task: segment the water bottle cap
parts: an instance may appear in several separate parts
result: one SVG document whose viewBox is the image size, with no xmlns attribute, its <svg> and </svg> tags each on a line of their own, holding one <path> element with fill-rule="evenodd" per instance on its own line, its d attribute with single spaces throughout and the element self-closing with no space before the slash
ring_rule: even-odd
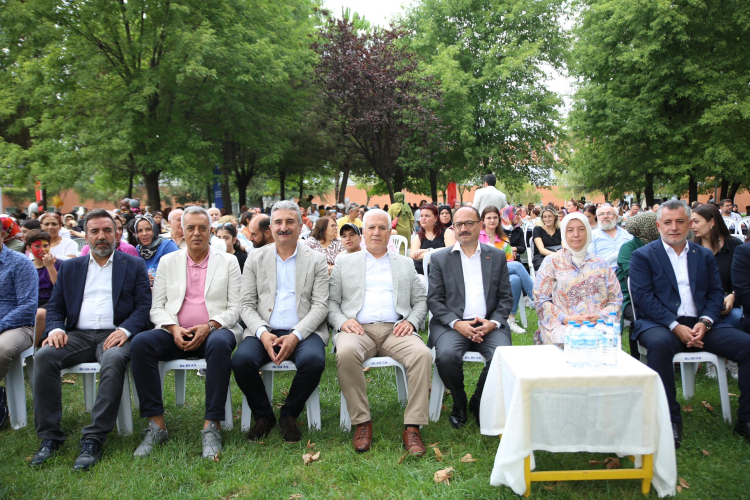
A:
<svg viewBox="0 0 750 500">
<path fill-rule="evenodd" d="M 615 312 L 610 312 L 610 314 L 609 312 L 610 316 L 618 314 Z"/>
<path fill-rule="evenodd" d="M 576 325 L 575 323 L 574 328 L 581 328 L 581 325 L 577 324 Z"/>
<path fill-rule="evenodd" d="M 600 319 L 598 319 L 597 321 L 597 325 L 599 323 L 604 323 L 604 320 Z"/>
<path fill-rule="evenodd" d="M 613 326 L 613 323 L 612 322 L 608 322 L 607 321 L 606 326 L 611 326 L 609 327 Z"/>
<path fill-rule="evenodd" d="M 569 325 L 574 326 L 578 323 L 575 321 L 569 321 Z"/>
</svg>

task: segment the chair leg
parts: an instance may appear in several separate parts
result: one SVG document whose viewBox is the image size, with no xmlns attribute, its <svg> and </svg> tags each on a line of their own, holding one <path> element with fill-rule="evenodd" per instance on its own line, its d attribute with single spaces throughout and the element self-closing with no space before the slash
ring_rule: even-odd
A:
<svg viewBox="0 0 750 500">
<path fill-rule="evenodd" d="M 88 413 L 92 411 L 94 403 L 96 392 L 96 373 L 83 373 L 83 382 L 84 394 L 85 408 Z"/>
<path fill-rule="evenodd" d="M 718 357 L 716 368 L 717 370 L 717 376 L 723 417 L 726 422 L 730 423 L 732 422 L 730 402 L 729 401 L 728 385 L 727 381 L 726 366 L 725 359 Z"/>
<path fill-rule="evenodd" d="M 342 391 L 340 398 L 340 425 L 341 429 L 345 432 L 350 432 L 351 428 L 351 422 L 345 398 Z"/>
<path fill-rule="evenodd" d="M 273 371 L 263 371 L 262 377 L 269 403 L 273 401 L 273 383 L 274 375 Z"/>
<path fill-rule="evenodd" d="M 517 311 L 520 318 L 521 324 L 524 328 L 526 328 L 528 323 L 527 320 L 526 307 L 524 303 L 524 299 L 522 294 L 522 297 L 519 303 L 518 309 Z"/>
<path fill-rule="evenodd" d="M 321 430 L 321 424 L 320 397 L 318 386 L 316 388 L 306 402 L 306 407 L 308 423 L 308 430 Z"/>
<path fill-rule="evenodd" d="M 130 391 L 130 382 L 127 373 L 123 385 L 123 389 L 121 397 L 117 420 L 117 426 L 119 434 L 125 436 L 133 435 L 133 420 Z"/>
<path fill-rule="evenodd" d="M 225 419 L 221 422 L 222 430 L 226 430 L 228 431 L 233 429 L 233 420 L 231 390 L 229 387 L 227 395 L 225 406 Z"/>
<path fill-rule="evenodd" d="M 26 365 L 27 375 L 29 382 L 29 387 L 33 398 L 33 391 L 34 369 L 34 356 L 30 356 L 26 358 Z"/>
<path fill-rule="evenodd" d="M 10 368 L 6 376 L 6 386 L 11 426 L 16 430 L 27 426 L 27 417 L 25 387 L 23 375 L 23 361 L 18 357 L 11 361 Z"/>
<path fill-rule="evenodd" d="M 396 377 L 398 396 L 400 402 L 402 406 L 406 406 L 408 403 L 408 388 L 406 375 L 405 370 L 398 366 L 395 367 L 396 373 Z"/>
<path fill-rule="evenodd" d="M 185 404 L 186 394 L 186 382 L 187 370 L 181 369 L 174 369 L 175 387 L 175 393 L 176 403 L 178 406 L 182 406 Z"/>
<path fill-rule="evenodd" d="M 241 430 L 245 432 L 249 430 L 251 426 L 251 410 L 248 403 L 246 397 L 243 393 L 242 403 L 241 422 Z"/>
<path fill-rule="evenodd" d="M 129 366 L 128 371 L 128 375 L 130 382 L 132 397 L 133 403 L 133 407 L 137 412 L 140 409 L 139 398 L 136 387 L 134 382 L 132 370 L 132 366 Z M 163 378 L 162 380 L 162 389 L 163 387 Z"/>
<path fill-rule="evenodd" d="M 691 399 L 694 394 L 695 376 L 695 363 L 688 363 L 684 362 L 680 364 L 682 380 L 683 391 L 683 395 L 685 399 Z"/>
<path fill-rule="evenodd" d="M 433 371 L 432 383 L 429 404 L 429 419 L 434 422 L 439 421 L 441 413 L 445 387 L 443 382 L 439 375 L 437 366 L 434 366 Z"/>
</svg>

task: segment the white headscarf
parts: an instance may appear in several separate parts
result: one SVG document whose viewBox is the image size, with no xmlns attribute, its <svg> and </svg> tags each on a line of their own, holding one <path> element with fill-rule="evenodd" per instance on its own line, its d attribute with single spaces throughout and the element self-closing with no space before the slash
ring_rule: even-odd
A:
<svg viewBox="0 0 750 500">
<path fill-rule="evenodd" d="M 592 239 L 592 231 L 587 217 L 578 212 L 573 212 L 564 217 L 561 223 L 561 232 L 562 246 L 571 252 L 573 262 L 579 267 L 582 265 L 586 256 L 588 247 Z M 580 251 L 574 251 L 567 242 L 567 225 L 573 220 L 578 220 L 582 222 L 586 230 L 586 242 Z"/>
</svg>

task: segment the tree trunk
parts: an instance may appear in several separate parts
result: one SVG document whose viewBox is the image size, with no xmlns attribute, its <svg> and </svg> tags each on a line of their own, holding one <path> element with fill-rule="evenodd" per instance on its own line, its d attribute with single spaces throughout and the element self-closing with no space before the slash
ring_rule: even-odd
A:
<svg viewBox="0 0 750 500">
<path fill-rule="evenodd" d="M 280 192 L 280 198 L 281 200 L 285 200 L 285 186 L 286 172 L 283 168 L 279 170 Z"/>
<path fill-rule="evenodd" d="M 730 187 L 729 190 L 727 197 L 728 198 L 733 200 L 733 203 L 736 195 L 742 183 L 738 182 L 733 182 Z"/>
<path fill-rule="evenodd" d="M 720 195 L 719 200 L 715 200 L 718 204 L 720 199 L 721 200 L 729 198 L 728 194 L 729 188 L 729 181 L 724 178 L 722 178 L 720 185 Z"/>
<path fill-rule="evenodd" d="M 225 162 L 221 167 L 222 176 L 221 177 L 221 189 L 223 204 L 226 214 L 233 214 L 232 207 L 231 196 L 230 183 L 231 169 L 229 164 Z"/>
<path fill-rule="evenodd" d="M 405 174 L 403 168 L 397 168 L 394 170 L 393 181 L 393 188 L 395 192 L 402 192 L 404 188 Z"/>
<path fill-rule="evenodd" d="M 693 175 L 689 175 L 689 185 L 688 187 L 689 191 L 688 195 L 689 197 L 689 203 L 694 203 L 692 202 L 697 201 L 697 183 Z"/>
<path fill-rule="evenodd" d="M 651 207 L 655 204 L 654 195 L 654 173 L 647 173 L 645 180 L 646 182 L 644 192 L 645 197 L 647 205 Z"/>
<path fill-rule="evenodd" d="M 130 166 L 129 178 L 127 194 L 127 198 L 132 199 L 133 194 L 134 174 L 134 170 Z"/>
<path fill-rule="evenodd" d="M 438 172 L 438 168 L 432 167 L 434 168 L 429 169 L 429 177 L 431 196 L 433 204 L 437 204 L 438 202 L 437 176 Z"/>
<path fill-rule="evenodd" d="M 351 165 L 348 161 L 344 161 L 344 167 L 342 173 L 342 177 L 338 194 L 337 199 L 337 203 L 345 203 L 345 195 L 349 177 L 351 170 Z"/>
<path fill-rule="evenodd" d="M 299 200 L 301 201 L 303 197 L 304 193 L 304 172 L 302 172 L 301 174 L 300 172 L 299 187 Z"/>
<path fill-rule="evenodd" d="M 212 202 L 213 184 L 209 184 L 207 187 L 207 204 L 210 209 Z"/>
<path fill-rule="evenodd" d="M 238 202 L 240 207 L 247 204 L 247 188 L 249 181 L 239 176 L 235 175 L 235 184 L 238 190 Z"/>
<path fill-rule="evenodd" d="M 339 192 L 340 186 L 339 171 L 337 168 L 335 175 L 334 197 L 334 206 L 338 201 Z"/>
<path fill-rule="evenodd" d="M 154 211 L 161 210 L 161 202 L 159 186 L 160 171 L 156 170 L 143 173 L 144 185 L 145 183 L 147 198 L 147 203 Z"/>
</svg>

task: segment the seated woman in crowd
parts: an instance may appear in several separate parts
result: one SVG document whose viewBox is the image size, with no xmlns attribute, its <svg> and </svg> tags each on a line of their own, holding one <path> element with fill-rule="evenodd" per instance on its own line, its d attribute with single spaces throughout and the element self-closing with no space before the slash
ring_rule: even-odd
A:
<svg viewBox="0 0 750 500">
<path fill-rule="evenodd" d="M 447 228 L 441 223 L 437 209 L 433 204 L 428 204 L 421 207 L 420 212 L 420 228 L 418 232 L 412 236 L 410 255 L 414 262 L 415 268 L 419 275 L 424 275 L 423 261 L 424 255 L 433 249 L 455 246 L 456 239 L 453 230 Z"/>
<path fill-rule="evenodd" d="M 69 238 L 85 238 L 85 234 L 78 225 L 76 217 L 74 214 L 65 214 L 63 218 L 64 226 L 61 230 L 61 236 L 65 237 L 62 231 L 67 231 Z"/>
<path fill-rule="evenodd" d="M 519 213 L 514 206 L 507 206 L 501 210 L 500 214 L 501 224 L 505 234 L 509 237 L 509 241 L 514 255 L 514 259 L 518 260 L 520 255 L 526 253 L 526 247 L 524 231 L 521 225 L 521 218 Z"/>
<path fill-rule="evenodd" d="M 691 228 L 694 234 L 693 241 L 712 251 L 718 268 L 724 294 L 724 307 L 720 314 L 735 328 L 742 330 L 742 308 L 734 308 L 735 298 L 734 289 L 732 281 L 732 261 L 735 249 L 743 244 L 743 240 L 731 236 L 722 216 L 714 204 L 703 204 L 694 209 L 691 216 Z M 738 369 L 735 362 L 727 360 L 727 366 L 733 377 L 737 378 Z M 709 364 L 706 375 L 712 378 L 716 378 L 716 370 L 714 364 Z"/>
<path fill-rule="evenodd" d="M 77 243 L 68 238 L 64 238 L 59 234 L 62 227 L 62 220 L 60 214 L 47 212 L 41 216 L 40 220 L 42 229 L 50 235 L 50 251 L 58 260 L 65 260 L 79 256 Z"/>
<path fill-rule="evenodd" d="M 232 254 L 237 258 L 241 272 L 244 272 L 244 265 L 247 258 L 247 253 L 242 248 L 237 237 L 237 227 L 231 223 L 220 223 L 215 234 L 217 238 L 224 241 L 226 246 L 226 253 Z"/>
<path fill-rule="evenodd" d="M 334 218 L 326 216 L 318 219 L 313 228 L 309 237 L 305 240 L 305 244 L 314 250 L 324 254 L 327 260 L 328 268 L 330 274 L 335 264 L 336 258 L 344 249 L 340 239 L 338 237 L 338 224 Z"/>
<path fill-rule="evenodd" d="M 134 221 L 134 225 L 135 235 L 138 242 L 137 249 L 141 257 L 145 260 L 146 266 L 152 286 L 157 270 L 159 262 L 162 256 L 177 251 L 178 247 L 173 240 L 163 238 L 157 231 L 156 223 L 152 217 L 147 215 L 137 215 Z"/>
<path fill-rule="evenodd" d="M 558 214 L 554 207 L 546 206 L 542 211 L 541 216 L 542 224 L 534 228 L 532 238 L 535 249 L 532 262 L 535 271 L 538 271 L 544 260 L 547 256 L 559 251 L 562 247 Z"/>
<path fill-rule="evenodd" d="M 599 319 L 608 320 L 610 312 L 615 312 L 619 321 L 622 296 L 619 283 L 611 266 L 606 260 L 587 252 L 592 236 L 587 217 L 577 212 L 568 215 L 564 218 L 561 227 L 562 243 L 563 249 L 545 259 L 537 274 L 534 288 L 539 329 L 535 334 L 534 339 L 535 344 L 555 344 L 561 347 L 564 343 L 565 328 L 570 321 L 595 321 Z"/>
<path fill-rule="evenodd" d="M 656 223 L 656 212 L 647 212 L 627 219 L 622 227 L 633 236 L 633 239 L 624 243 L 620 249 L 618 256 L 616 275 L 620 283 L 623 296 L 623 317 L 632 323 L 634 322 L 632 305 L 627 286 L 627 281 L 629 274 L 629 264 L 632 253 L 637 249 L 659 238 L 660 237 Z M 630 339 L 630 351 L 632 356 L 639 359 L 639 355 L 636 341 Z"/>
<path fill-rule="evenodd" d="M 240 233 L 249 241 L 251 237 L 249 227 L 253 214 L 252 212 L 245 212 L 241 215 L 239 223 L 240 228 Z"/>
<path fill-rule="evenodd" d="M 590 226 L 592 230 L 596 229 L 598 226 L 597 216 L 596 212 L 597 208 L 595 204 L 590 204 L 585 208 L 584 213 L 589 221 Z"/>
<path fill-rule="evenodd" d="M 154 223 L 155 221 L 157 231 L 156 234 L 159 235 L 165 232 L 163 226 L 163 213 L 160 211 L 156 211 L 153 215 Z"/>
<path fill-rule="evenodd" d="M 449 205 L 441 205 L 438 207 L 439 217 L 440 221 L 443 227 L 453 230 L 452 215 L 452 211 Z"/>
<path fill-rule="evenodd" d="M 124 230 L 122 217 L 116 214 L 113 217 L 116 226 L 115 245 L 115 249 L 122 252 L 136 257 L 140 256 L 137 249 L 132 245 L 123 240 L 123 236 Z M 80 255 L 83 256 L 90 254 L 90 248 L 88 244 L 81 249 Z"/>
<path fill-rule="evenodd" d="M 57 274 L 62 262 L 58 260 L 50 253 L 49 234 L 43 231 L 37 229 L 29 232 L 26 237 L 25 247 L 33 257 L 33 261 L 38 274 L 39 289 L 38 296 L 38 308 L 36 318 L 36 327 L 34 345 L 38 346 L 45 329 L 46 309 L 46 305 L 51 296 L 54 285 L 57 280 Z"/>
<path fill-rule="evenodd" d="M 526 333 L 525 329 L 516 323 L 515 316 L 524 291 L 529 298 L 533 298 L 533 282 L 523 264 L 517 262 L 508 237 L 500 224 L 500 211 L 494 206 L 485 207 L 480 217 L 484 228 L 480 231 L 479 242 L 494 246 L 505 252 L 513 298 L 513 304 L 508 321 L 511 332 L 521 334 Z"/>
<path fill-rule="evenodd" d="M 223 215 L 219 220 L 219 226 L 229 223 L 234 226 L 237 231 L 236 236 L 239 245 L 242 251 L 246 253 L 253 248 L 252 243 L 245 235 L 240 232 L 237 219 L 232 215 Z M 216 235 L 216 231 L 214 231 L 214 235 Z"/>
</svg>

